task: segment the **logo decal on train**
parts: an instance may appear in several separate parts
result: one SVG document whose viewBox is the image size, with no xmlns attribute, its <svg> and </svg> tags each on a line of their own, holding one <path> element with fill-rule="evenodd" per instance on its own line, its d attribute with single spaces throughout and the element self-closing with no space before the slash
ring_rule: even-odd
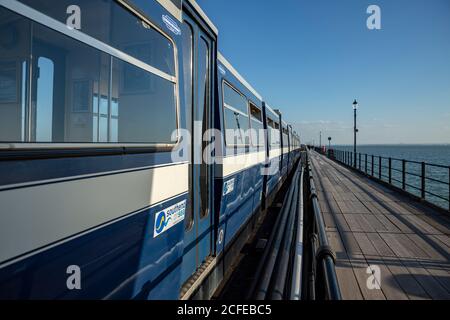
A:
<svg viewBox="0 0 450 320">
<path fill-rule="evenodd" d="M 163 14 L 162 19 L 167 28 L 176 35 L 181 35 L 181 30 L 177 23 L 170 17 L 168 15 L 164 15 Z"/>
<path fill-rule="evenodd" d="M 185 201 L 180 202 L 165 209 L 156 214 L 155 215 L 154 228 L 153 237 L 156 238 L 184 220 L 185 216 L 186 206 L 186 199 Z"/>
<path fill-rule="evenodd" d="M 236 178 L 233 178 L 224 183 L 223 192 L 223 196 L 224 196 L 234 191 L 235 179 Z"/>
</svg>

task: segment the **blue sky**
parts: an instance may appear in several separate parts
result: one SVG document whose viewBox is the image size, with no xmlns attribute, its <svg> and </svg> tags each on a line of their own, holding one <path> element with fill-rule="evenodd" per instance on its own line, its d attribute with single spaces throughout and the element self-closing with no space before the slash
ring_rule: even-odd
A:
<svg viewBox="0 0 450 320">
<path fill-rule="evenodd" d="M 280 108 L 288 120 L 293 123 L 305 142 L 314 140 L 318 143 L 319 131 L 323 131 L 323 137 L 332 136 L 335 143 L 340 144 L 352 143 L 352 101 L 357 98 L 361 106 L 358 112 L 359 126 L 359 142 L 363 144 L 390 143 L 450 143 L 450 1 L 446 0 L 339 0 L 198 0 L 199 4 L 219 29 L 219 49 L 235 67 L 273 107 Z M 366 25 L 367 17 L 366 9 L 373 3 L 381 8 L 381 30 L 369 30 Z"/>
</svg>

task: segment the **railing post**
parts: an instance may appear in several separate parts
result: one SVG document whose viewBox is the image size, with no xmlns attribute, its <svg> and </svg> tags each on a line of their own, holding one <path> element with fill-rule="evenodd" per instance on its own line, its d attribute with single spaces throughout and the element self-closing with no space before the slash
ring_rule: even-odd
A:
<svg viewBox="0 0 450 320">
<path fill-rule="evenodd" d="M 365 154 L 365 172 L 367 175 L 367 154 Z"/>
<path fill-rule="evenodd" d="M 383 158 L 379 157 L 379 178 L 381 181 L 382 177 L 382 159 Z"/>
<path fill-rule="evenodd" d="M 425 162 L 422 162 L 421 167 L 421 198 L 424 199 L 425 199 L 425 173 Z"/>
<path fill-rule="evenodd" d="M 359 153 L 359 169 L 361 172 L 361 153 Z"/>
<path fill-rule="evenodd" d="M 389 157 L 389 162 L 388 166 L 389 174 L 388 172 L 389 180 L 389 184 L 393 183 L 392 182 L 392 170 L 391 172 L 392 166 L 392 159 L 393 158 Z"/>
<path fill-rule="evenodd" d="M 371 167 L 372 171 L 371 169 L 371 175 L 373 178 L 374 174 L 374 155 L 372 155 L 372 164 L 371 162 L 372 166 L 371 164 L 372 168 Z"/>
<path fill-rule="evenodd" d="M 406 161 L 404 158 L 402 161 L 402 189 L 405 190 L 406 190 Z"/>
</svg>

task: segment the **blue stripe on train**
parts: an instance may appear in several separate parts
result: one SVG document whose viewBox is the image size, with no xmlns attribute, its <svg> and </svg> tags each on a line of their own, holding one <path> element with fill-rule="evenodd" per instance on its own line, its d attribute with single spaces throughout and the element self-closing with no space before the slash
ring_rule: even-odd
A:
<svg viewBox="0 0 450 320">
<path fill-rule="evenodd" d="M 260 174 L 264 164 L 259 164 L 224 178 L 216 178 L 217 190 L 224 190 L 220 186 L 234 179 L 234 186 L 233 191 L 227 194 L 221 193 L 217 195 L 218 199 L 220 213 L 218 230 L 224 230 L 224 239 L 222 243 L 218 244 L 217 248 L 217 252 L 222 251 L 231 241 L 239 230 L 259 207 L 261 203 L 261 198 L 263 182 L 263 176 Z"/>
<path fill-rule="evenodd" d="M 153 240 L 154 220 L 154 215 L 162 210 L 187 198 L 186 194 L 136 214 L 132 214 L 127 218 L 79 237 L 1 269 L 0 270 L 0 299 L 100 299 L 104 298 L 115 299 L 177 299 L 179 294 L 181 266 L 183 251 L 183 242 L 184 222 L 180 223 Z M 66 281 L 69 276 L 66 272 L 69 265 L 78 265 L 81 269 L 81 290 L 67 290 Z"/>
</svg>

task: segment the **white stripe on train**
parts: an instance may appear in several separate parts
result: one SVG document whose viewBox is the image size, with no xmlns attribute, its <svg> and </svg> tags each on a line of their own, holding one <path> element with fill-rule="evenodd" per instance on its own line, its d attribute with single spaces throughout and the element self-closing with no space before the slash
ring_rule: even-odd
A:
<svg viewBox="0 0 450 320">
<path fill-rule="evenodd" d="M 10 259 L 95 227 L 120 218 L 125 215 L 188 192 L 188 164 L 179 165 L 99 177 L 3 191 L 0 195 L 0 202 L 2 206 L 2 223 L 0 227 L 0 262 Z"/>
</svg>

